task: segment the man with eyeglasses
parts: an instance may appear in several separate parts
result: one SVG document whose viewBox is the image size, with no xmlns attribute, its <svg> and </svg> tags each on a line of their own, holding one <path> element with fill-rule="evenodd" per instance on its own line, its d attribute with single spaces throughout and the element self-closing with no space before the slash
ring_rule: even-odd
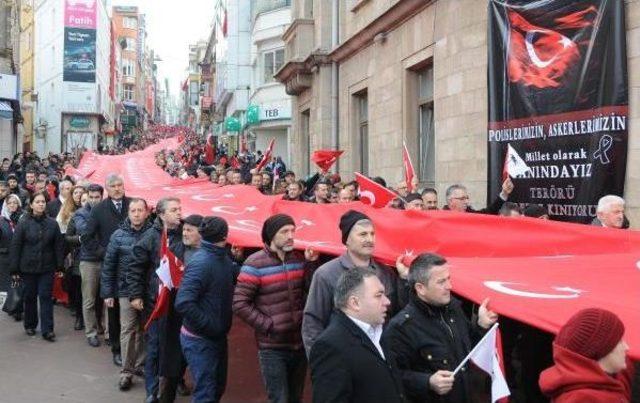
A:
<svg viewBox="0 0 640 403">
<path fill-rule="evenodd" d="M 474 210 L 469 203 L 470 199 L 466 187 L 459 184 L 455 184 L 448 187 L 446 191 L 446 199 L 447 203 L 443 209 L 452 211 L 463 212 L 487 214 L 497 214 L 504 203 L 508 198 L 514 188 L 513 183 L 509 177 L 502 183 L 502 190 L 498 197 L 486 208 L 479 210 Z"/>
</svg>

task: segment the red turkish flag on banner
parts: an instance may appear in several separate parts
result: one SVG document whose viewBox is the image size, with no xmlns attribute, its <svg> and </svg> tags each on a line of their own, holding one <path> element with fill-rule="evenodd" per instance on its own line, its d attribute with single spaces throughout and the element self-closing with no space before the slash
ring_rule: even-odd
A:
<svg viewBox="0 0 640 403">
<path fill-rule="evenodd" d="M 313 152 L 311 159 L 322 171 L 324 173 L 328 172 L 331 167 L 344 152 L 343 150 L 317 150 Z"/>
<path fill-rule="evenodd" d="M 256 169 L 258 172 L 264 168 L 264 166 L 268 163 L 272 156 L 275 139 L 276 138 L 270 140 L 270 142 L 267 148 L 264 153 L 262 160 L 257 164 Z"/>
<path fill-rule="evenodd" d="M 216 150 L 213 144 L 213 136 L 210 134 L 207 138 L 206 144 L 205 147 L 205 163 L 208 165 L 212 165 L 215 161 Z"/>
<path fill-rule="evenodd" d="M 406 184 L 408 192 L 412 192 L 415 190 L 413 183 L 415 177 L 415 173 L 413 165 L 407 148 L 405 143 L 403 141 L 403 161 L 404 169 Z"/>
<path fill-rule="evenodd" d="M 359 173 L 355 173 L 356 179 L 359 185 L 359 195 L 362 202 L 376 208 L 381 208 L 386 206 L 398 196 L 390 190 L 371 180 Z"/>
<path fill-rule="evenodd" d="M 182 279 L 184 268 L 182 263 L 169 248 L 167 231 L 164 227 L 161 238 L 160 257 L 161 257 L 160 264 L 156 272 L 161 282 L 155 306 L 145 326 L 145 331 L 154 319 L 167 315 L 170 302 L 170 291 L 174 288 L 179 288 Z"/>
</svg>

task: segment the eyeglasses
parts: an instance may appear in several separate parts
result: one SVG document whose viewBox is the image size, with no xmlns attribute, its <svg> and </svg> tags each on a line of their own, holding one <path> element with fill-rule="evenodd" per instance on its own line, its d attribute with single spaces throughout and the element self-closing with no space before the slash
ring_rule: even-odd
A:
<svg viewBox="0 0 640 403">
<path fill-rule="evenodd" d="M 471 199 L 468 197 L 470 196 L 464 196 L 460 197 L 452 197 L 452 199 L 458 200 L 462 201 Z"/>
</svg>

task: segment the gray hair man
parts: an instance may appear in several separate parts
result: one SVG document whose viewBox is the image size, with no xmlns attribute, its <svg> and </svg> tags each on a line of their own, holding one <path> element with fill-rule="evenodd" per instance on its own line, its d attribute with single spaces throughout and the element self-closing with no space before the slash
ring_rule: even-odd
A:
<svg viewBox="0 0 640 403">
<path fill-rule="evenodd" d="M 385 288 L 374 270 L 368 268 L 343 271 L 335 286 L 333 298 L 337 311 L 332 317 L 329 326 L 318 338 L 311 349 L 310 362 L 313 387 L 313 402 L 341 401 L 375 403 L 404 402 L 401 379 L 393 359 L 385 345 L 381 344 L 381 336 L 390 302 L 385 293 Z"/>
<path fill-rule="evenodd" d="M 515 187 L 509 177 L 502 183 L 502 190 L 498 197 L 486 208 L 479 210 L 474 210 L 470 205 L 470 198 L 466 187 L 460 184 L 455 184 L 448 187 L 446 191 L 446 204 L 442 209 L 451 211 L 488 214 L 496 215 Z"/>
<path fill-rule="evenodd" d="M 618 229 L 628 227 L 628 225 L 625 226 L 625 200 L 619 196 L 613 195 L 606 195 L 599 199 L 596 211 L 596 218 L 592 221 L 592 225 L 600 226 L 610 228 L 616 228 Z"/>
</svg>

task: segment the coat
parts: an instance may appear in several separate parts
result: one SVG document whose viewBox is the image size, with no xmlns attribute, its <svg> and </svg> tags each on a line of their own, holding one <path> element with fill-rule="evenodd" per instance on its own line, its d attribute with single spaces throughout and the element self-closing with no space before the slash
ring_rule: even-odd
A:
<svg viewBox="0 0 640 403">
<path fill-rule="evenodd" d="M 200 249 L 195 253 L 186 266 L 184 274 L 175 302 L 175 309 L 183 316 L 183 325 L 190 333 L 216 341 L 225 340 L 232 323 L 232 305 L 234 286 L 235 263 L 229 257 L 225 248 L 216 246 L 203 240 Z"/>
<path fill-rule="evenodd" d="M 469 401 L 471 388 L 469 375 L 465 365 L 456 376 L 453 388 L 447 395 L 439 396 L 430 389 L 428 379 L 439 370 L 453 371 L 481 338 L 483 332 L 477 325 L 472 326 L 462 310 L 460 301 L 453 298 L 447 306 L 437 307 L 429 305 L 412 295 L 409 303 L 389 323 L 383 334 L 383 339 L 390 349 L 402 374 L 403 384 L 410 402 L 423 402 L 460 403 Z"/>
<path fill-rule="evenodd" d="M 314 273 L 305 307 L 302 328 L 302 335 L 307 355 L 316 339 L 328 325 L 334 308 L 333 301 L 334 288 L 341 274 L 345 271 L 356 267 L 347 252 L 319 267 Z M 395 270 L 389 267 L 380 264 L 372 260 L 369 266 L 376 271 L 378 277 L 385 287 L 385 293 L 391 304 L 389 308 L 389 316 L 393 315 L 405 305 L 408 297 L 408 289 L 406 281 L 400 279 Z"/>
<path fill-rule="evenodd" d="M 21 218 L 16 227 L 11 243 L 10 258 L 10 273 L 32 273 L 37 274 L 64 270 L 64 240 L 59 228 L 58 224 L 55 220 L 44 215 L 35 217 L 30 214 L 26 214 Z"/>
<path fill-rule="evenodd" d="M 309 360 L 310 364 L 313 395 L 313 402 L 322 403 L 340 402 L 365 403 L 392 403 L 405 401 L 400 374 L 386 347 L 382 345 L 385 358 L 383 358 L 368 336 L 348 317 L 343 312 L 339 311 L 333 315 L 329 326 L 318 338 L 311 349 Z"/>
<path fill-rule="evenodd" d="M 99 262 L 103 253 L 103 249 L 102 247 L 95 238 L 82 237 L 82 242 L 80 242 L 80 238 L 87 230 L 88 225 L 91 213 L 91 207 L 89 204 L 77 210 L 72 217 L 64 237 L 68 243 L 80 245 L 78 255 L 78 261 Z"/>
<path fill-rule="evenodd" d="M 63 204 L 62 200 L 59 197 L 52 200 L 47 203 L 45 213 L 50 217 L 54 219 L 57 217 L 61 209 Z"/>
<path fill-rule="evenodd" d="M 139 241 L 144 233 L 151 227 L 151 223 L 145 223 L 140 230 L 134 230 L 128 218 L 120 225 L 120 228 L 113 233 L 109 242 L 103 263 L 101 272 L 100 285 L 102 298 L 113 298 L 128 297 L 129 293 L 126 279 L 131 259 L 133 246 Z"/>
<path fill-rule="evenodd" d="M 265 248 L 249 256 L 245 261 L 238 278 L 233 300 L 233 310 L 235 314 L 255 329 L 256 340 L 259 348 L 270 348 L 296 350 L 303 348 L 301 333 L 302 317 L 309 280 L 316 266 L 315 263 L 306 262 L 304 256 L 298 251 L 288 252 L 283 261 L 273 252 Z"/>
<path fill-rule="evenodd" d="M 83 242 L 90 239 L 95 239 L 101 247 L 98 252 L 99 260 L 103 260 L 111 235 L 117 230 L 120 225 L 128 216 L 128 207 L 130 199 L 125 196 L 122 201 L 122 206 L 120 214 L 116 209 L 113 200 L 109 198 L 104 199 L 91 209 L 91 213 L 86 227 L 82 235 Z"/>
<path fill-rule="evenodd" d="M 126 277 L 130 301 L 139 298 L 143 299 L 143 323 L 147 321 L 155 305 L 160 281 L 156 273 L 160 260 L 160 244 L 163 227 L 162 221 L 158 218 L 133 247 L 129 268 Z M 167 315 L 158 320 L 157 327 L 159 335 L 159 376 L 181 376 L 183 358 L 179 338 L 182 319 L 173 307 L 177 291 L 173 289 L 170 294 L 169 301 L 169 311 Z M 179 227 L 173 230 L 168 231 L 169 249 L 183 262 L 184 246 L 182 239 L 182 229 Z"/>
<path fill-rule="evenodd" d="M 629 361 L 626 370 L 622 373 L 612 376 L 604 372 L 597 362 L 562 347 L 554 343 L 553 348 L 554 361 L 555 365 L 545 370 L 540 374 L 539 385 L 543 393 L 550 398 L 553 403 L 581 403 L 585 402 L 596 403 L 625 403 L 630 402 L 631 391 L 629 381 L 630 377 L 624 376 L 633 368 Z"/>
<path fill-rule="evenodd" d="M 0 291 L 8 291 L 11 281 L 9 269 L 9 253 L 15 225 L 14 223 L 10 222 L 4 217 L 0 217 Z"/>
</svg>

